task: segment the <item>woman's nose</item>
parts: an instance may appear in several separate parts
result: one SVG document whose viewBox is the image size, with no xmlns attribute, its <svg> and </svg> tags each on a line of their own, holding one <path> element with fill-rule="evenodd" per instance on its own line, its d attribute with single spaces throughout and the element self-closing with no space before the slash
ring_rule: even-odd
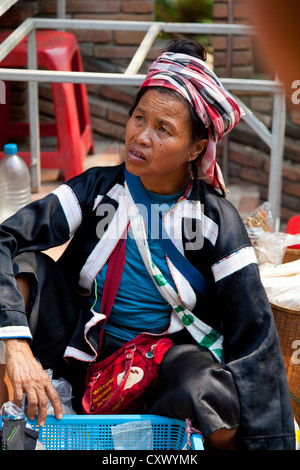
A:
<svg viewBox="0 0 300 470">
<path fill-rule="evenodd" d="M 151 143 L 151 130 L 148 126 L 144 126 L 143 128 L 138 131 L 135 137 L 137 143 L 141 145 L 149 146 Z"/>
</svg>

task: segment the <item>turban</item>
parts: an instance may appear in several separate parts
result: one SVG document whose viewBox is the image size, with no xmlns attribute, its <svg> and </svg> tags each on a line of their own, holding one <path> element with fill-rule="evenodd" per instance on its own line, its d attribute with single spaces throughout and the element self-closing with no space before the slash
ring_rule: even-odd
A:
<svg viewBox="0 0 300 470">
<path fill-rule="evenodd" d="M 237 124 L 244 113 L 230 93 L 226 91 L 215 74 L 207 65 L 203 60 L 182 53 L 164 52 L 158 58 L 151 66 L 146 78 L 141 87 L 161 86 L 175 90 L 183 96 L 190 104 L 200 119 L 208 130 L 208 145 L 202 157 L 198 162 L 198 177 L 213 187 L 221 187 L 226 190 L 221 171 L 216 161 L 216 144 Z"/>
</svg>

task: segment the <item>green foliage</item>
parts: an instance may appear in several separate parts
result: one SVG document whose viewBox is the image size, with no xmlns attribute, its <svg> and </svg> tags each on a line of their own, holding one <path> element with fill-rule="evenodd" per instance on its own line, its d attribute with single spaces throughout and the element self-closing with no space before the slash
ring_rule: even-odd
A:
<svg viewBox="0 0 300 470">
<path fill-rule="evenodd" d="M 164 22 L 193 23 L 212 23 L 212 12 L 213 0 L 156 0 L 156 20 Z M 208 35 L 190 35 L 200 42 L 206 47 L 209 48 L 211 41 L 211 37 Z M 162 33 L 161 37 L 169 39 L 173 37 L 182 36 L 176 33 L 170 34 Z"/>
<path fill-rule="evenodd" d="M 212 10 L 213 0 L 156 0 L 156 18 L 158 21 L 171 22 L 212 22 Z"/>
</svg>

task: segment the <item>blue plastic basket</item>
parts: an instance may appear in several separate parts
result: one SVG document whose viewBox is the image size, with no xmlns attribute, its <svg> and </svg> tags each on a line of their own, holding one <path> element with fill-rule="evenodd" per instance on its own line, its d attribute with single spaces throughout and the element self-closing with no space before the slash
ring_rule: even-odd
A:
<svg viewBox="0 0 300 470">
<path fill-rule="evenodd" d="M 186 448 L 187 439 L 187 435 L 185 431 L 185 423 L 180 420 L 162 417 L 154 415 L 106 415 L 96 416 L 74 415 L 65 415 L 61 420 L 57 420 L 54 416 L 48 416 L 44 426 L 40 427 L 36 424 L 36 420 L 28 422 L 39 432 L 39 439 L 47 450 L 114 450 L 113 438 L 111 430 L 112 426 L 139 420 L 150 420 L 152 426 L 153 446 L 153 450 L 182 450 Z M 203 450 L 203 445 L 201 436 L 192 433 L 191 440 L 192 449 L 197 450 Z"/>
</svg>

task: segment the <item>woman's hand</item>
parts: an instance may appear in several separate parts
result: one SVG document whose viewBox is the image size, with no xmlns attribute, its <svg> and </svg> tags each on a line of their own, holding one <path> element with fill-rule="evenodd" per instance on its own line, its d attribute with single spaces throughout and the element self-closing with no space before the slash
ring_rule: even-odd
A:
<svg viewBox="0 0 300 470">
<path fill-rule="evenodd" d="M 47 414 L 48 400 L 49 399 L 53 407 L 56 418 L 61 419 L 63 412 L 62 406 L 58 395 L 52 384 L 51 379 L 34 357 L 27 341 L 22 339 L 9 339 L 3 340 L 5 343 L 6 365 L 6 370 L 14 391 L 13 402 L 20 408 L 24 392 L 26 394 L 28 403 L 28 409 L 27 414 L 29 419 L 34 419 L 38 408 L 38 424 L 42 426 L 45 424 Z"/>
</svg>

